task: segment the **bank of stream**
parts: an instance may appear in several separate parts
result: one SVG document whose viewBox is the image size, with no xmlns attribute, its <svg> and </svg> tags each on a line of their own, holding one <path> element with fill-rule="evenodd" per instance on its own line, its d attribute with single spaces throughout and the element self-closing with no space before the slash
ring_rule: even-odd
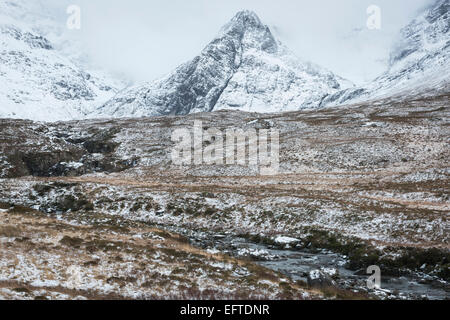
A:
<svg viewBox="0 0 450 320">
<path fill-rule="evenodd" d="M 367 281 L 370 276 L 364 268 L 356 271 L 348 269 L 348 257 L 326 250 L 314 250 L 302 248 L 293 248 L 285 249 L 281 246 L 253 242 L 245 237 L 241 237 L 230 234 L 214 234 L 203 231 L 190 230 L 182 228 L 165 226 L 165 228 L 183 235 L 189 239 L 192 245 L 199 247 L 213 253 L 221 253 L 240 258 L 249 259 L 258 264 L 281 273 L 295 281 L 304 282 L 306 286 L 311 282 L 313 274 L 321 274 L 328 278 L 336 288 L 366 294 L 370 297 L 382 299 L 415 299 L 446 300 L 450 299 L 450 289 L 449 284 L 428 275 L 415 272 L 397 277 L 383 275 L 381 269 L 381 288 L 368 289 Z"/>
</svg>

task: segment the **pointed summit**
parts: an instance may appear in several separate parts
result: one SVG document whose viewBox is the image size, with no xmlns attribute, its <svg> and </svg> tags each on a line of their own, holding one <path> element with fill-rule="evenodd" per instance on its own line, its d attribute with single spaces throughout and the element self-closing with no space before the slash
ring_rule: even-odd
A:
<svg viewBox="0 0 450 320">
<path fill-rule="evenodd" d="M 265 25 L 263 24 L 258 16 L 255 12 L 248 10 L 244 10 L 239 12 L 238 12 L 224 28 L 224 29 L 236 27 L 244 29 L 251 28 L 265 28 Z"/>
<path fill-rule="evenodd" d="M 278 43 L 267 25 L 263 24 L 258 16 L 255 12 L 248 10 L 238 12 L 222 29 L 221 32 L 221 37 L 229 37 L 238 41 L 243 48 L 253 48 L 269 52 L 274 54 L 278 49 Z"/>
<path fill-rule="evenodd" d="M 328 94 L 333 93 L 347 85 L 343 79 L 324 69 L 302 61 L 296 57 L 274 37 L 269 27 L 264 24 L 253 11 L 239 11 L 222 29 L 217 38 L 210 42 L 198 56 L 161 80 L 128 89 L 118 95 L 100 109 L 105 115 L 121 117 L 165 115 L 182 115 L 198 112 L 207 112 L 223 109 L 231 109 L 247 111 L 268 112 L 295 110 L 318 107 L 322 98 Z"/>
<path fill-rule="evenodd" d="M 233 19 L 233 20 L 235 19 L 239 20 L 241 19 L 248 20 L 252 20 L 261 23 L 259 18 L 257 14 L 254 11 L 250 10 L 242 10 L 237 13 Z"/>
</svg>

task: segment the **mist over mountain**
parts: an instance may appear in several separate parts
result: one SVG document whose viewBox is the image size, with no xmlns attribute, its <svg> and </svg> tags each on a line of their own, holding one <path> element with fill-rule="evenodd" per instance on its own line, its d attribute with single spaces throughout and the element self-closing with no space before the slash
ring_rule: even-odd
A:
<svg viewBox="0 0 450 320">
<path fill-rule="evenodd" d="M 32 3 L 25 1 L 0 1 L 0 117 L 7 118 L 22 118 L 46 121 L 66 120 L 83 118 L 94 109 L 115 95 L 119 89 L 125 85 L 123 81 L 112 78 L 108 73 L 87 68 L 74 56 L 69 55 L 68 52 L 76 52 L 76 50 L 66 50 L 70 43 L 66 42 L 62 37 L 65 26 L 58 23 L 52 19 L 53 15 L 40 2 Z"/>
<path fill-rule="evenodd" d="M 82 13 L 75 29 L 66 23 L 69 0 L 0 0 L 0 300 L 171 300 L 184 301 L 225 300 L 264 301 L 264 305 L 250 304 L 234 315 L 253 315 L 246 308 L 270 307 L 270 301 L 341 300 L 450 300 L 450 220 L 450 171 L 449 0 L 436 0 L 411 19 L 410 14 L 422 0 L 395 1 L 376 0 L 382 11 L 383 28 L 366 26 L 366 8 L 372 0 L 321 1 L 263 0 L 172 0 L 168 1 L 76 0 L 71 8 Z M 220 309 L 199 307 L 188 313 L 172 307 L 160 310 L 170 318 L 205 315 L 201 308 L 222 317 Z M 387 40 L 401 23 L 404 27 L 387 55 Z M 375 71 L 380 75 L 365 86 L 357 79 Z M 386 55 L 384 71 L 373 67 L 373 58 Z M 354 64 L 343 74 L 355 84 L 338 75 L 349 61 Z M 342 63 L 343 48 L 349 52 Z"/>
<path fill-rule="evenodd" d="M 450 37 L 449 33 L 450 27 L 450 16 L 449 12 L 450 4 L 449 0 L 437 0 L 429 6 L 416 18 L 409 24 L 402 29 L 394 46 L 391 51 L 388 70 L 366 86 L 342 91 L 324 98 L 322 106 L 337 105 L 396 95 L 416 95 L 420 94 L 433 95 L 448 91 L 450 87 Z"/>
<path fill-rule="evenodd" d="M 324 96 L 352 86 L 349 82 L 320 67 L 299 59 L 274 37 L 269 27 L 263 24 L 255 13 L 250 11 L 241 11 L 221 30 L 220 35 L 216 38 L 194 59 L 178 68 L 174 72 L 159 80 L 127 89 L 120 93 L 100 109 L 101 114 L 120 117 L 165 115 L 172 114 L 187 114 L 197 112 L 207 112 L 223 109 L 264 112 L 289 111 L 317 107 Z"/>
<path fill-rule="evenodd" d="M 436 0 L 410 23 L 402 29 L 391 51 L 388 68 L 381 76 L 365 86 L 355 86 L 349 81 L 322 67 L 300 58 L 277 39 L 278 32 L 274 32 L 253 11 L 240 11 L 198 55 L 159 80 L 140 83 L 127 88 L 128 80 L 119 78 L 87 62 L 91 60 L 81 45 L 67 37 L 64 21 L 53 9 L 38 1 L 29 4 L 23 1 L 11 1 L 5 0 L 0 2 L 1 11 L 0 36 L 1 49 L 0 64 L 0 117 L 50 121 L 104 117 L 134 117 L 164 115 L 182 115 L 227 109 L 257 112 L 279 112 L 328 107 L 394 95 L 431 94 L 448 91 L 449 75 L 449 2 L 445 0 Z M 148 59 L 155 59 L 150 51 Z"/>
</svg>

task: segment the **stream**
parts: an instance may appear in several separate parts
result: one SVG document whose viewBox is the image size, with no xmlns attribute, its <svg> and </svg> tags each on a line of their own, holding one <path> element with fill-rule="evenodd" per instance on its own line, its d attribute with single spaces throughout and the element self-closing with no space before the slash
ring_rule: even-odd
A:
<svg viewBox="0 0 450 320">
<path fill-rule="evenodd" d="M 170 231 L 179 233 L 189 238 L 192 245 L 199 247 L 213 253 L 221 253 L 240 258 L 248 258 L 252 261 L 267 268 L 280 272 L 295 281 L 299 280 L 307 282 L 309 272 L 319 270 L 332 277 L 337 288 L 367 293 L 381 299 L 413 299 L 446 300 L 450 299 L 450 285 L 428 275 L 416 273 L 399 277 L 389 277 L 381 275 L 381 287 L 370 290 L 367 286 L 367 280 L 370 275 L 363 270 L 353 271 L 346 268 L 347 260 L 345 256 L 324 250 L 318 252 L 305 249 L 282 249 L 273 246 L 251 242 L 247 239 L 230 234 L 210 234 L 206 232 L 192 230 L 181 228 L 164 226 Z"/>
</svg>

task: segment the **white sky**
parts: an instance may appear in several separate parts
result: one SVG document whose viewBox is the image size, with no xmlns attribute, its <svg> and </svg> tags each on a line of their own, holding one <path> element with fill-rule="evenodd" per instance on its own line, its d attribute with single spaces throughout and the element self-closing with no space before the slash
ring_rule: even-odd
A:
<svg viewBox="0 0 450 320">
<path fill-rule="evenodd" d="M 237 11 L 244 9 L 253 10 L 259 15 L 262 21 L 272 27 L 279 39 L 300 57 L 321 65 L 358 84 L 370 80 L 385 71 L 390 48 L 400 28 L 408 23 L 430 0 L 251 0 L 70 0 L 59 0 L 58 5 L 63 3 L 78 4 L 81 8 L 82 28 L 78 31 L 69 31 L 76 37 L 81 39 L 84 48 L 95 63 L 114 72 L 119 72 L 136 81 L 151 81 L 171 71 L 180 64 L 193 58 L 216 36 L 222 26 L 232 18 Z M 366 9 L 373 4 L 378 5 L 382 11 L 382 30 L 369 30 L 366 26 L 367 16 Z"/>
</svg>

